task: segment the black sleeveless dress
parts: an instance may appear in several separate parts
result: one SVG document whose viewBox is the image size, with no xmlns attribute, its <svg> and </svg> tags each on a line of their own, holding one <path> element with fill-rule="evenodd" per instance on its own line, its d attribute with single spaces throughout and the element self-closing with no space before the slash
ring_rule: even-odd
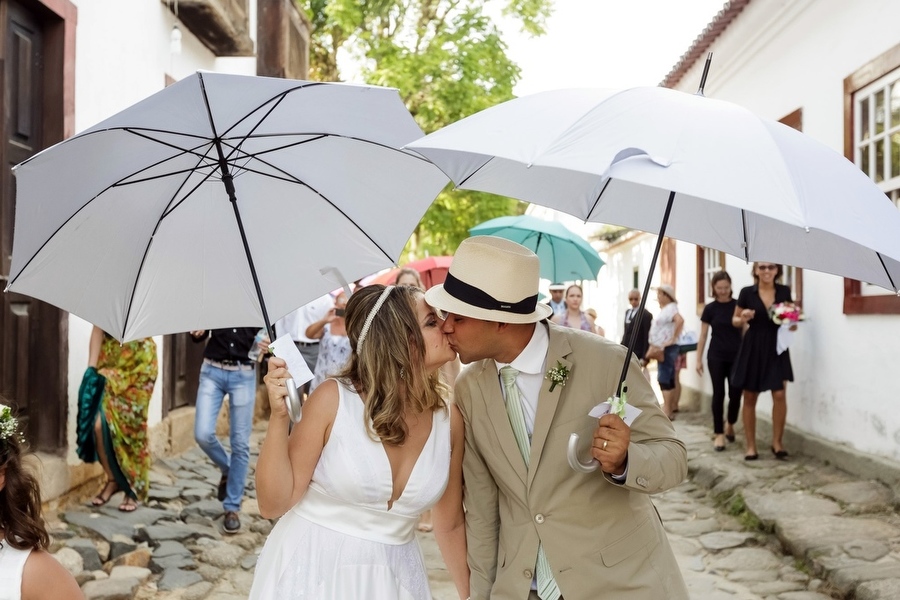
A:
<svg viewBox="0 0 900 600">
<path fill-rule="evenodd" d="M 755 311 L 755 316 L 748 322 L 749 328 L 743 336 L 732 374 L 731 385 L 753 392 L 771 391 L 779 391 L 783 389 L 785 381 L 794 381 L 789 349 L 778 355 L 776 349 L 778 325 L 772 321 L 765 306 L 758 293 L 758 285 L 742 288 L 736 304 L 741 308 L 748 308 Z M 791 292 L 788 286 L 775 283 L 775 303 L 792 302 Z"/>
</svg>

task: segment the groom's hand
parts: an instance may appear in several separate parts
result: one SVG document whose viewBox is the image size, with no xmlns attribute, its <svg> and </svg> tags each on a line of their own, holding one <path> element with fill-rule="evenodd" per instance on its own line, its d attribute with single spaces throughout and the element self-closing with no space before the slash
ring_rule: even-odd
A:
<svg viewBox="0 0 900 600">
<path fill-rule="evenodd" d="M 619 416 L 612 414 L 606 414 L 599 419 L 594 435 L 591 451 L 594 458 L 600 463 L 602 471 L 613 475 L 621 475 L 625 473 L 627 461 L 627 454 L 630 441 L 630 429 Z"/>
</svg>

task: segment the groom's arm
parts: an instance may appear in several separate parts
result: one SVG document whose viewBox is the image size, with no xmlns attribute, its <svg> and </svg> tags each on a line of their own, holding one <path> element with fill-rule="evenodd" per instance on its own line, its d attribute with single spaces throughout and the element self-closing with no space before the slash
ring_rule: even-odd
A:
<svg viewBox="0 0 900 600">
<path fill-rule="evenodd" d="M 472 399 L 467 385 L 456 385 L 455 400 L 465 420 L 465 451 L 463 459 L 463 475 L 465 490 L 467 548 L 468 562 L 470 573 L 470 596 L 472 600 L 480 599 L 489 600 L 496 575 L 499 532 L 498 488 L 475 442 L 472 428 L 471 413 Z"/>
</svg>

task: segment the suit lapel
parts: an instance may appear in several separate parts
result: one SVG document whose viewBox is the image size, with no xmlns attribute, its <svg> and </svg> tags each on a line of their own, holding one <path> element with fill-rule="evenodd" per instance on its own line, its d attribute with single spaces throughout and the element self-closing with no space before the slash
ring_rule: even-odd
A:
<svg viewBox="0 0 900 600">
<path fill-rule="evenodd" d="M 507 413 L 499 379 L 493 360 L 485 360 L 483 370 L 478 379 L 478 384 L 482 389 L 482 393 L 486 406 L 487 415 L 496 433 L 498 442 L 513 469 L 524 485 L 526 478 L 527 469 L 518 447 Z"/>
<path fill-rule="evenodd" d="M 551 381 L 545 379 L 542 384 L 538 400 L 537 409 L 531 447 L 530 462 L 531 467 L 528 471 L 528 485 L 530 486 L 540 461 L 546 439 L 562 395 L 566 387 L 557 384 L 552 392 L 550 392 Z M 565 358 L 572 352 L 567 337 L 550 324 L 549 329 L 549 347 L 545 367 L 545 371 L 555 367 L 558 362 L 568 369 L 572 370 L 572 363 Z M 511 438 L 515 441 L 510 428 Z"/>
</svg>

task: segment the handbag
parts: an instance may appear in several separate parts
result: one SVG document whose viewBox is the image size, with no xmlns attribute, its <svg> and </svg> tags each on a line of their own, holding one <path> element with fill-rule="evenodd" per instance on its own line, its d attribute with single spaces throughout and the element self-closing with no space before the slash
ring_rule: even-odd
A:
<svg viewBox="0 0 900 600">
<path fill-rule="evenodd" d="M 664 352 L 664 348 L 656 345 L 651 344 L 648 349 L 645 356 L 646 360 L 655 360 L 659 362 L 663 362 L 665 358 Z"/>
</svg>

